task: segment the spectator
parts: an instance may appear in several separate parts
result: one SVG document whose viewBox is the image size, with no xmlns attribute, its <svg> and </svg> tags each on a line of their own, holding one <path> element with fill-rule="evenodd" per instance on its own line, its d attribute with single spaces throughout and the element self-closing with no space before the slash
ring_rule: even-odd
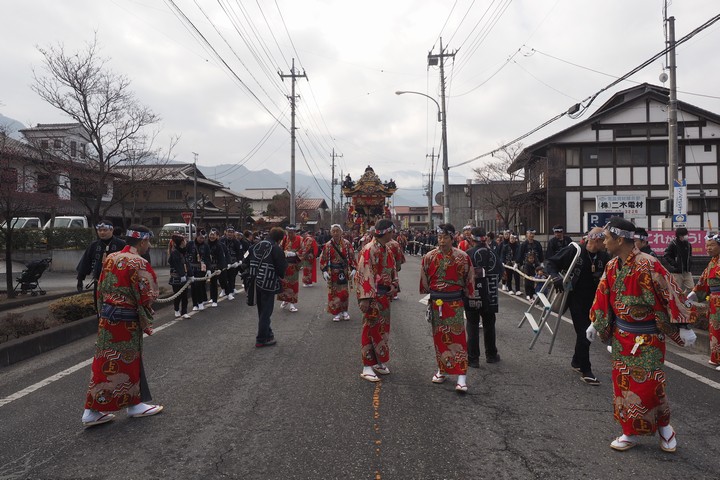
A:
<svg viewBox="0 0 720 480">
<path fill-rule="evenodd" d="M 684 227 L 676 228 L 675 237 L 666 248 L 664 254 L 663 258 L 670 267 L 668 270 L 672 273 L 676 282 L 681 289 L 686 294 L 693 289 L 694 284 L 691 272 L 691 264 L 692 248 L 688 240 L 688 230 Z"/>
</svg>

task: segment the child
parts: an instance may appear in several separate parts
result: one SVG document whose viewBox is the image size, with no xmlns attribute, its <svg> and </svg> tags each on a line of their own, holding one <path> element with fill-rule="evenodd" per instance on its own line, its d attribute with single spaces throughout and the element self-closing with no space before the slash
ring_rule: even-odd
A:
<svg viewBox="0 0 720 480">
<path fill-rule="evenodd" d="M 522 268 L 523 273 L 528 277 L 534 278 L 536 272 L 536 268 L 540 265 L 535 256 L 534 252 L 531 251 L 527 253 L 525 261 Z M 526 299 L 530 301 L 535 292 L 535 284 L 532 280 L 525 278 L 525 291 Z"/>
<path fill-rule="evenodd" d="M 535 268 L 535 277 L 533 278 L 544 281 L 535 282 L 535 290 L 534 292 L 536 296 L 543 287 L 544 283 L 548 276 L 547 276 L 542 265 Z"/>
</svg>

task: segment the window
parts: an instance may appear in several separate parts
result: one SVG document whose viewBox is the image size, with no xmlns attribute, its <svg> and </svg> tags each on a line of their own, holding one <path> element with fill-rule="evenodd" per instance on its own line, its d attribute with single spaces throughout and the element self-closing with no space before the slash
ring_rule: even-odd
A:
<svg viewBox="0 0 720 480">
<path fill-rule="evenodd" d="M 85 143 L 81 143 L 80 147 L 81 152 L 80 155 L 82 159 L 86 158 L 86 145 Z"/>
<path fill-rule="evenodd" d="M 37 181 L 37 189 L 38 193 L 45 193 L 47 194 L 54 193 L 54 187 L 56 183 L 49 174 L 39 174 Z"/>
<path fill-rule="evenodd" d="M 616 147 L 616 161 L 618 166 L 625 166 L 632 165 L 632 158 L 631 147 Z"/>
<path fill-rule="evenodd" d="M 72 157 L 76 157 L 77 155 L 77 142 L 75 141 L 71 141 L 70 144 L 70 156 Z"/>
<path fill-rule="evenodd" d="M 704 146 L 704 152 L 712 152 L 712 145 L 707 144 L 705 145 Z"/>
<path fill-rule="evenodd" d="M 598 166 L 613 166 L 613 147 L 599 147 L 598 150 Z"/>
<path fill-rule="evenodd" d="M 566 151 L 566 166 L 576 166 L 574 167 L 580 166 L 580 148 L 567 148 Z"/>
<path fill-rule="evenodd" d="M 168 190 L 167 192 L 167 196 L 168 200 L 181 200 L 183 197 L 183 191 L 181 190 Z"/>
<path fill-rule="evenodd" d="M 62 143 L 61 139 L 54 139 L 53 146 L 54 149 L 59 149 L 62 147 Z"/>
<path fill-rule="evenodd" d="M 647 199 L 647 213 L 650 215 L 654 214 L 656 215 L 666 213 L 661 211 L 660 206 L 661 199 Z"/>
<path fill-rule="evenodd" d="M 49 141 L 45 139 L 46 140 L 41 140 L 40 144 L 41 148 L 41 149 L 46 150 L 49 148 Z"/>
<path fill-rule="evenodd" d="M 581 151 L 581 161 L 583 167 L 593 167 L 598 166 L 598 147 L 583 147 Z"/>
<path fill-rule="evenodd" d="M 668 149 L 667 145 L 650 145 L 650 165 L 668 165 Z"/>
</svg>

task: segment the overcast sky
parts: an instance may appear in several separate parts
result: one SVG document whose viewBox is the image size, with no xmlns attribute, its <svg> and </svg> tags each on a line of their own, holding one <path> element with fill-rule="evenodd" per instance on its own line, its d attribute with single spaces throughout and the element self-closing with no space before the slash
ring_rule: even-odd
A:
<svg viewBox="0 0 720 480">
<path fill-rule="evenodd" d="M 341 155 L 336 168 L 357 178 L 369 163 L 384 181 L 393 176 L 400 189 L 421 189 L 430 167 L 429 153 L 440 148 L 440 127 L 435 104 L 418 95 L 395 96 L 397 90 L 417 91 L 439 99 L 439 68 L 427 66 L 427 53 L 439 53 L 439 37 L 455 57 L 446 59 L 449 166 L 467 161 L 525 133 L 591 95 L 665 48 L 662 0 L 392 0 L 353 2 L 338 0 L 174 0 L 174 4 L 189 19 L 232 70 L 232 74 L 167 0 L 26 0 L 3 3 L 1 113 L 26 124 L 64 122 L 69 120 L 44 102 L 30 88 L 33 68 L 41 73 L 42 59 L 37 49 L 62 42 L 68 51 L 79 50 L 96 35 L 113 71 L 130 77 L 136 97 L 162 117 L 162 142 L 174 134 L 182 138 L 175 150 L 176 160 L 190 162 L 197 151 L 200 165 L 210 176 L 224 172 L 212 166 L 241 163 L 252 170 L 267 168 L 278 173 L 290 171 L 289 79 L 281 80 L 277 71 L 288 75 L 293 57 L 298 72 L 308 76 L 297 81 L 297 169 L 313 173 L 329 196 L 331 150 Z M 720 22 L 678 47 L 678 99 L 720 113 L 719 61 Z M 670 1 L 669 14 L 675 17 L 678 40 L 720 12 L 718 0 Z M 527 146 L 579 121 L 563 118 L 522 141 Z M 632 77 L 632 81 L 658 84 L 664 58 Z M 450 183 L 463 183 L 484 160 L 450 169 Z M 635 83 L 624 82 L 594 100 L 588 115 L 616 92 Z"/>
</svg>

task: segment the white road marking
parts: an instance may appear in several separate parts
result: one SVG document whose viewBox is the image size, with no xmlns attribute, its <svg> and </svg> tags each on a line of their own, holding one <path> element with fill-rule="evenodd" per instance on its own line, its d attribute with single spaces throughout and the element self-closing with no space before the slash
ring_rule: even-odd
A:
<svg viewBox="0 0 720 480">
<path fill-rule="evenodd" d="M 42 380 L 0 400 L 0 408 L 8 404 L 38 390 L 79 370 L 92 364 L 93 358 L 90 358 Z M 154 329 L 154 333 L 159 332 L 179 322 L 182 319 L 174 319 Z"/>
</svg>

